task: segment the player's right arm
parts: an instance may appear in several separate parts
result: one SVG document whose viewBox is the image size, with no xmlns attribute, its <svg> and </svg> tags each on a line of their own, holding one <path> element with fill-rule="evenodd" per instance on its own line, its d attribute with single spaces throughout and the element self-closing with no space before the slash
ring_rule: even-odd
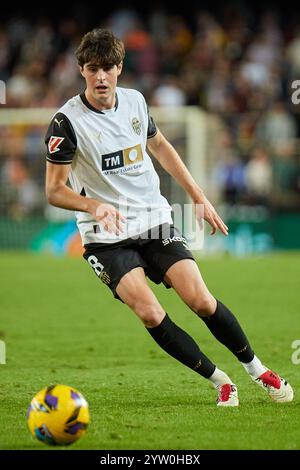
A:
<svg viewBox="0 0 300 470">
<path fill-rule="evenodd" d="M 100 202 L 90 198 L 82 196 L 71 189 L 67 185 L 68 178 L 71 167 L 71 164 L 62 165 L 51 163 L 47 160 L 46 167 L 46 193 L 47 199 L 50 204 L 60 208 L 91 213 L 95 213 Z"/>
<path fill-rule="evenodd" d="M 70 210 L 86 212 L 92 215 L 94 220 L 101 223 L 105 230 L 119 234 L 122 229 L 122 222 L 126 222 L 124 218 L 114 206 L 102 202 L 95 199 L 80 195 L 67 186 L 68 179 L 72 161 L 77 145 L 76 136 L 69 120 L 64 114 L 58 113 L 51 122 L 46 135 L 45 142 L 47 146 L 46 183 L 45 185 L 46 196 L 49 203 L 54 206 Z"/>
</svg>

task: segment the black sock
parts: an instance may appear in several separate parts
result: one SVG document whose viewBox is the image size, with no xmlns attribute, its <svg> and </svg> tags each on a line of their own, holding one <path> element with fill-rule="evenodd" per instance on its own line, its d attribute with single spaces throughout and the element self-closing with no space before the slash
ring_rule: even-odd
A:
<svg viewBox="0 0 300 470">
<path fill-rule="evenodd" d="M 206 378 L 209 378 L 213 373 L 216 367 L 200 350 L 193 338 L 180 328 L 169 318 L 168 314 L 166 314 L 160 325 L 152 328 L 147 328 L 147 330 L 160 347 L 173 357 L 185 365 Z"/>
<path fill-rule="evenodd" d="M 254 354 L 249 342 L 238 321 L 229 309 L 219 301 L 217 299 L 217 308 L 215 313 L 208 317 L 201 317 L 217 340 L 226 346 L 241 362 L 246 363 L 252 361 Z"/>
</svg>

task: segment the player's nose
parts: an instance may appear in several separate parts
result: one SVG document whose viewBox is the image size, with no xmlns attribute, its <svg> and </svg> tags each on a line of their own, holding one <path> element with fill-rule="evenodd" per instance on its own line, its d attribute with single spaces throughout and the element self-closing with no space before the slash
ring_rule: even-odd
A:
<svg viewBox="0 0 300 470">
<path fill-rule="evenodd" d="M 106 75 L 104 70 L 102 69 L 98 69 L 97 74 L 97 80 L 102 81 L 104 80 Z"/>
</svg>

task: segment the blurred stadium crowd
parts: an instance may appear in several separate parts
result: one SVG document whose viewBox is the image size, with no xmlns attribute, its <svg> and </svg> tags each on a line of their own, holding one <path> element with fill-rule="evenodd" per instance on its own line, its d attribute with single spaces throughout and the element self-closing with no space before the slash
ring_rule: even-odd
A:
<svg viewBox="0 0 300 470">
<path fill-rule="evenodd" d="M 109 27 L 125 42 L 127 51 L 120 86 L 136 88 L 143 92 L 150 106 L 196 106 L 207 112 L 210 150 L 210 184 L 218 188 L 220 199 L 230 204 L 263 205 L 274 210 L 300 210 L 300 159 L 299 155 L 300 117 L 298 106 L 292 103 L 292 81 L 300 78 L 300 23 L 292 14 L 283 21 L 277 11 L 265 10 L 255 15 L 250 8 L 225 8 L 222 15 L 206 10 L 196 10 L 191 18 L 169 12 L 161 7 L 150 9 L 145 16 L 133 8 L 118 8 L 103 18 L 95 18 L 88 25 L 78 17 L 59 18 L 13 16 L 0 24 L 0 79 L 6 83 L 6 106 L 21 108 L 59 108 L 68 98 L 84 90 L 84 83 L 79 75 L 74 56 L 74 51 L 83 33 L 92 27 Z M 26 133 L 20 128 L 0 127 L 1 138 L 0 153 L 0 197 L 3 201 L 4 186 L 6 204 L 0 204 L 2 215 L 23 215 L 42 212 L 44 205 L 43 187 L 44 169 L 44 148 L 40 128 L 32 126 Z"/>
</svg>

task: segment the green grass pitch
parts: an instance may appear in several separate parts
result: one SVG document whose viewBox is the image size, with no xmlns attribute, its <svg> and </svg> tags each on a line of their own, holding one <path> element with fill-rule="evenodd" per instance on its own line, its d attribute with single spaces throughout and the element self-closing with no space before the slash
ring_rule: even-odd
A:
<svg viewBox="0 0 300 470">
<path fill-rule="evenodd" d="M 0 449 L 50 449 L 32 438 L 27 428 L 25 414 L 32 396 L 42 387 L 56 383 L 72 385 L 84 394 L 90 405 L 91 423 L 85 436 L 70 448 L 77 449 L 300 449 L 299 409 L 300 366 L 292 363 L 292 342 L 300 337 L 300 283 L 300 254 L 294 253 L 247 259 L 234 259 L 230 257 L 206 259 L 199 262 L 203 276 L 214 295 L 228 305 L 241 321 L 257 355 L 269 366 L 289 380 L 295 391 L 294 402 L 283 405 L 273 403 L 262 389 L 252 382 L 234 356 L 214 339 L 204 325 L 183 303 L 172 290 L 152 285 L 161 303 L 172 319 L 192 335 L 206 354 L 222 369 L 228 373 L 239 387 L 240 408 L 228 409 L 217 408 L 215 404 L 216 392 L 205 380 L 164 353 L 154 342 L 140 322 L 128 307 L 114 300 L 108 288 L 101 283 L 83 259 L 57 258 L 20 253 L 0 253 L 1 282 L 0 297 L 0 339 L 5 340 L 7 351 L 7 363 L 0 366 Z"/>
</svg>

